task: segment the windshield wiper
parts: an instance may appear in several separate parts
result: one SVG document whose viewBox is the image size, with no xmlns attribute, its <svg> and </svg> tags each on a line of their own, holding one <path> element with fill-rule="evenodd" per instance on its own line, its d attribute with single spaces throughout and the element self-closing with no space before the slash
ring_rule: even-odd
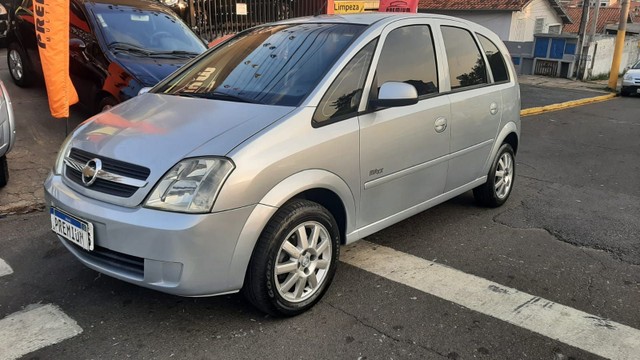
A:
<svg viewBox="0 0 640 360">
<path fill-rule="evenodd" d="M 194 57 L 200 54 L 198 52 L 179 50 L 174 50 L 172 51 L 150 51 L 150 56 L 157 57 L 167 56 L 188 57 Z"/>
<path fill-rule="evenodd" d="M 148 56 L 152 53 L 150 51 L 136 45 L 124 42 L 113 42 L 109 44 L 108 45 L 109 48 L 115 51 L 121 51 L 144 55 Z"/>
<path fill-rule="evenodd" d="M 260 102 L 254 99 L 249 98 L 236 95 L 229 94 L 221 92 L 197 93 L 185 92 L 183 91 L 181 92 L 172 93 L 175 95 L 187 97 L 201 98 L 210 99 L 225 100 L 238 102 L 249 103 L 255 103 L 260 104 Z"/>
</svg>

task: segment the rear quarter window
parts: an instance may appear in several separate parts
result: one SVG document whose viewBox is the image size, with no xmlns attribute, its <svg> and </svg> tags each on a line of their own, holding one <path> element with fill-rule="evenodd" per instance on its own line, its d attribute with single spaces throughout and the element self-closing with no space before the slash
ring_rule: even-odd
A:
<svg viewBox="0 0 640 360">
<path fill-rule="evenodd" d="M 499 50 L 497 46 L 490 40 L 481 34 L 477 34 L 479 40 L 484 51 L 490 67 L 494 82 L 500 82 L 509 81 L 509 75 L 503 54 Z"/>
</svg>

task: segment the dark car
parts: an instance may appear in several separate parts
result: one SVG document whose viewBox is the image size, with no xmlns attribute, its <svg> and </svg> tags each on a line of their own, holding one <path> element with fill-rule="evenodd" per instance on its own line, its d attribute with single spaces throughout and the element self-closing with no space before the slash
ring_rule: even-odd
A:
<svg viewBox="0 0 640 360">
<path fill-rule="evenodd" d="M 79 95 L 81 103 L 96 111 L 101 111 L 137 95 L 141 88 L 154 85 L 192 58 L 206 50 L 205 44 L 171 11 L 155 1 L 139 0 L 70 0 L 70 77 Z M 15 21 L 7 36 L 8 50 L 7 60 L 11 76 L 18 86 L 28 86 L 38 77 L 43 76 L 35 33 L 32 0 L 23 0 L 21 5 L 16 8 L 14 16 Z"/>
</svg>

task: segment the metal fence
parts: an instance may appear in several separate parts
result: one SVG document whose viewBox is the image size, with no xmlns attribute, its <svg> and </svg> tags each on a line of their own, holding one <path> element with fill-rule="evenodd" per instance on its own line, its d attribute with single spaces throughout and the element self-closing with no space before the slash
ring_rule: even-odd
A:
<svg viewBox="0 0 640 360">
<path fill-rule="evenodd" d="M 326 13 L 327 0 L 188 0 L 189 6 L 189 17 L 187 21 L 198 35 L 206 39 L 211 40 L 224 35 L 236 33 L 248 28 L 265 23 L 303 16 L 317 15 Z M 247 14 L 243 14 L 245 8 Z"/>
<path fill-rule="evenodd" d="M 542 60 L 538 59 L 535 66 L 534 73 L 536 75 L 552 76 L 553 77 L 557 76 L 558 62 L 554 61 Z"/>
</svg>

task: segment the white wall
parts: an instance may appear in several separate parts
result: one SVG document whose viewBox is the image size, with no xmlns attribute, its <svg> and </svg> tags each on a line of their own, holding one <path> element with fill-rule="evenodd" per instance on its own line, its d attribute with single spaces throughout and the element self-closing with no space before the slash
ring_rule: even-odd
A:
<svg viewBox="0 0 640 360">
<path fill-rule="evenodd" d="M 532 0 L 522 11 L 514 12 L 512 15 L 510 34 L 509 41 L 534 41 L 534 31 L 536 19 L 541 17 L 545 19 L 545 24 L 542 32 L 547 34 L 549 25 L 555 25 L 562 24 L 562 20 L 551 6 L 547 0 Z"/>
<path fill-rule="evenodd" d="M 597 47 L 593 44 L 589 47 L 588 55 L 592 59 L 587 61 L 586 68 L 591 69 L 590 73 L 590 77 L 608 76 L 612 63 L 616 36 L 611 36 L 601 37 L 596 41 Z M 627 36 L 625 40 L 625 44 L 623 53 L 620 64 L 619 73 L 623 72 L 625 68 L 640 60 L 640 37 L 631 37 Z"/>
<path fill-rule="evenodd" d="M 511 25 L 511 12 L 507 11 L 440 11 L 436 13 L 462 18 L 477 23 L 493 31 L 504 41 L 509 40 L 509 33 Z"/>
</svg>

